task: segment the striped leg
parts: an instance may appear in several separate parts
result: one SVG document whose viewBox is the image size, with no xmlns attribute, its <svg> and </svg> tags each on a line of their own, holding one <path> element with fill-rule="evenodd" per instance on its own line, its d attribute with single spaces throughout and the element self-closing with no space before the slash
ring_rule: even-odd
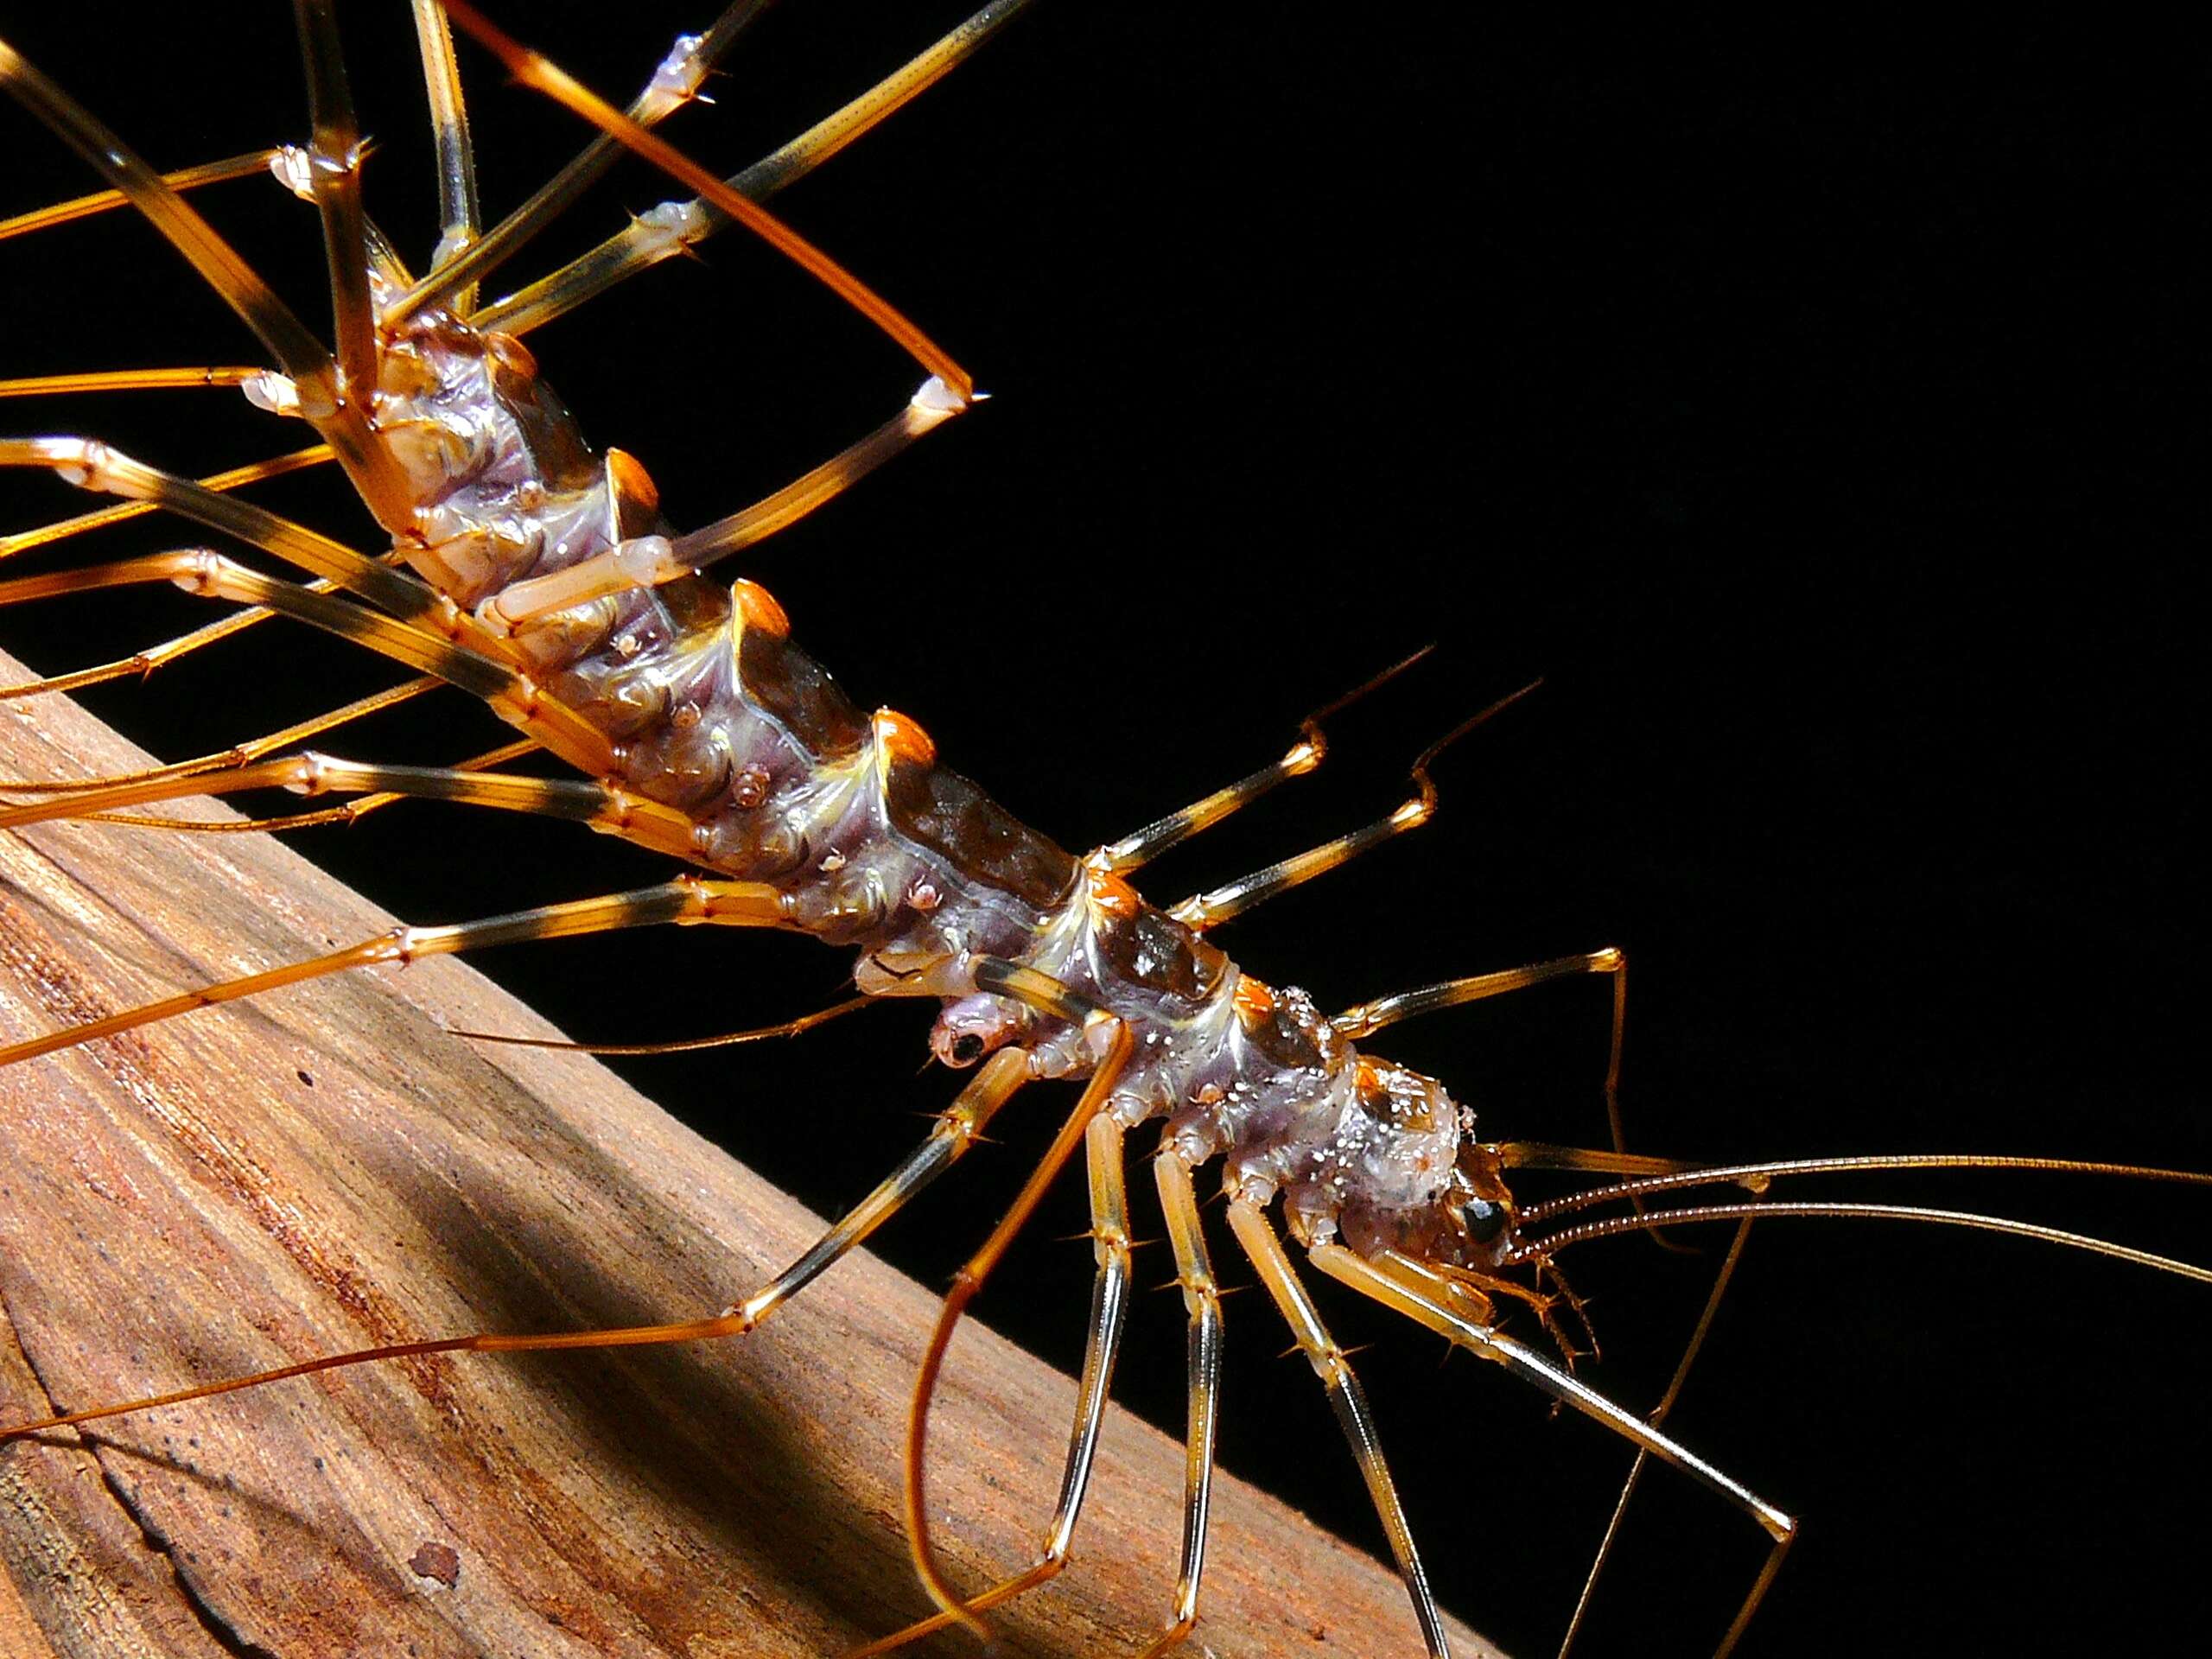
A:
<svg viewBox="0 0 2212 1659">
<path fill-rule="evenodd" d="M 1289 779 L 1316 771 L 1328 750 L 1321 724 L 1419 663 L 1433 647 L 1424 647 L 1307 716 L 1300 724 L 1300 741 L 1280 760 L 1103 848 L 1091 856 L 1117 874 L 1135 869 L 1187 838 L 1217 823 Z"/>
<path fill-rule="evenodd" d="M 1069 1561 L 1072 1537 L 1087 1491 L 1124 1324 L 1131 1268 L 1122 1129 L 1115 1119 L 1093 1117 L 1085 1133 L 1096 1269 L 1073 1428 L 1056 1507 L 1036 1562 L 964 1603 L 969 1611 L 980 1611 L 1004 1603 L 1057 1577 Z M 865 1659 L 890 1652 L 957 1622 L 957 1613 L 942 1611 L 849 1653 L 845 1659 Z"/>
<path fill-rule="evenodd" d="M 1537 688 L 1538 681 L 1510 695 L 1473 715 L 1422 752 L 1409 770 L 1416 794 L 1384 818 L 1220 887 L 1185 899 L 1168 910 L 1170 917 L 1201 932 L 1231 919 L 1269 899 L 1329 872 L 1389 840 L 1427 824 L 1437 810 L 1438 793 L 1427 769 L 1448 747 Z"/>
<path fill-rule="evenodd" d="M 486 701 L 499 715 L 583 770 L 600 773 L 613 770 L 613 753 L 605 736 L 563 706 L 539 698 L 532 684 L 515 670 L 474 651 L 314 588 L 273 579 L 205 549 L 191 549 L 104 566 L 90 567 L 0 582 L 0 606 L 137 582 L 169 582 L 200 596 L 227 600 L 282 613 L 440 678 Z"/>
<path fill-rule="evenodd" d="M 926 1440 L 930 1408 L 952 1336 L 965 1310 L 1087 1135 L 1126 1066 L 1135 1044 L 1129 1026 L 1039 972 L 985 958 L 975 965 L 976 982 L 1082 1028 L 1094 1068 L 1077 1105 L 1001 1221 L 982 1246 L 957 1273 L 917 1374 L 906 1451 L 905 1503 L 910 1548 L 917 1574 L 938 1606 L 986 1641 L 989 1631 L 943 1577 L 931 1538 L 926 1499 Z"/>
<path fill-rule="evenodd" d="M 177 192 L 95 117 L 8 46 L 0 41 L 0 86 L 71 146 L 146 219 L 256 335 L 299 392 L 301 411 L 333 449 L 380 525 L 397 534 L 411 525 L 412 505 L 404 475 L 369 425 L 365 401 L 342 397 L 338 369 L 331 356 L 262 278 Z"/>
<path fill-rule="evenodd" d="M 0 1048 L 0 1065 L 11 1065 L 196 1010 L 348 969 L 499 944 L 578 935 L 659 923 L 779 927 L 785 920 L 785 896 L 766 884 L 711 880 L 687 876 L 663 884 L 619 894 L 542 906 L 462 924 L 428 927 L 401 926 L 315 958 L 222 982 Z"/>
<path fill-rule="evenodd" d="M 144 1409 L 175 1405 L 318 1372 L 389 1359 L 448 1352 L 497 1353 L 652 1344 L 714 1338 L 748 1333 L 867 1236 L 965 1151 L 997 1111 L 1027 1078 L 1025 1057 L 1007 1053 L 980 1071 L 921 1145 L 886 1181 L 765 1287 L 713 1318 L 652 1325 L 537 1334 L 480 1333 L 385 1345 L 335 1355 L 141 1399 L 99 1406 L 33 1421 L 0 1425 L 0 1441 Z"/>
<path fill-rule="evenodd" d="M 734 221 L 709 201 L 665 201 L 634 217 L 624 230 L 551 274 L 475 313 L 472 319 L 480 327 L 519 335 L 545 324 L 663 259 L 686 251 Z M 1025 6 L 1028 0 L 989 0 L 980 10 L 880 82 L 771 154 L 727 181 L 728 188 L 749 200 L 760 202 L 807 174 L 895 113 L 969 57 Z"/>
<path fill-rule="evenodd" d="M 473 148 L 463 93 L 454 59 L 450 28 L 439 0 L 411 0 L 424 85 L 430 113 L 439 184 L 441 235 L 432 259 L 433 268 L 447 264 L 475 244 L 480 235 L 479 207 Z M 464 316 L 475 308 L 475 285 L 470 283 L 453 293 L 455 309 Z"/>
<path fill-rule="evenodd" d="M 162 800 L 278 787 L 305 795 L 378 792 L 524 812 L 580 822 L 681 858 L 690 852 L 693 822 L 679 811 L 596 781 L 538 778 L 465 769 L 364 764 L 310 752 L 241 767 L 214 777 L 199 775 L 156 779 L 0 810 L 0 830 L 52 820 L 90 817 Z"/>
<path fill-rule="evenodd" d="M 1449 1659 L 1448 1639 L 1380 1446 L 1370 1408 L 1345 1356 L 1328 1332 L 1261 1207 L 1241 1196 L 1229 1205 L 1230 1225 L 1325 1387 L 1363 1478 L 1410 1599 L 1430 1659 Z"/>
<path fill-rule="evenodd" d="M 1188 1315 L 1185 1494 L 1176 1599 L 1170 1626 L 1138 1659 L 1156 1659 L 1183 1642 L 1195 1626 L 1209 1518 L 1223 1345 L 1221 1300 L 1205 1246 L 1189 1167 L 1172 1147 L 1163 1149 L 1154 1160 L 1155 1176 L 1178 1267 L 1178 1277 Z"/>
</svg>

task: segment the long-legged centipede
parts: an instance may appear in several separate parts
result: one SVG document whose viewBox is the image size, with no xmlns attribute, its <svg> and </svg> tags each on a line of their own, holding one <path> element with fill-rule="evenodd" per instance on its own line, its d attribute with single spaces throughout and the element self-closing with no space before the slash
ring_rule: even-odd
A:
<svg viewBox="0 0 2212 1659">
<path fill-rule="evenodd" d="M 2163 732 L 2183 656 L 2156 569 L 2113 569 L 2115 436 L 2156 429 L 2161 204 L 2116 186 L 2163 148 L 2158 98 L 2097 99 L 2056 137 L 2029 118 L 2089 72 L 2051 52 L 1988 88 L 1937 53 L 1902 92 L 1861 63 L 1813 68 L 1779 53 L 1529 41 L 1319 63 L 1294 47 L 1238 100 L 1227 32 L 1186 62 L 1174 97 L 1119 88 L 1108 166 L 1054 165 L 1057 264 L 1032 283 L 1019 243 L 899 297 L 1037 411 L 993 414 L 1004 450 L 969 432 L 870 482 L 802 556 L 760 567 L 816 648 L 924 716 L 957 763 L 1070 840 L 1106 837 L 1258 760 L 1295 713 L 1431 632 L 1453 665 L 1413 717 L 1436 726 L 1539 671 L 1548 689 L 1453 759 L 1435 845 L 1377 855 L 1240 926 L 1234 950 L 1339 1001 L 1617 941 L 1639 960 L 1628 1088 L 1635 1144 L 1710 1159 L 1938 1145 L 2203 1166 L 2179 1088 L 2188 959 L 2161 885 L 2181 870 L 2169 765 L 2136 771 L 2107 735 L 2121 715 Z M 2183 1575 L 2161 1516 L 2203 1434 L 2168 1379 L 2188 1376 L 2195 1303 L 2111 1267 L 2037 1255 L 2008 1287 L 1999 1246 L 1862 1228 L 1808 1245 L 1771 1226 L 1752 1245 L 1764 1318 L 1738 1301 L 1675 1425 L 1696 1446 L 1819 1527 L 1752 1630 L 1774 1651 L 1807 1651 L 1910 1624 L 1919 1642 L 2052 1646 L 2154 1629 L 2157 1581 Z M 1557 1627 L 1551 1568 L 1603 1520 L 1572 1459 L 1614 1457 L 1465 1367 L 1398 1412 L 1429 1356 L 1362 1357 L 1391 1448 L 1439 1471 L 1408 1505 L 1542 1606 L 1473 1610 L 1519 1651 Z M 595 437 L 637 452 L 705 517 L 727 510 L 728 430 L 699 430 L 699 386 L 742 404 L 745 381 L 708 353 L 759 353 L 760 330 L 702 303 L 680 346 L 552 372 Z M 1491 1010 L 1392 1034 L 1389 1046 L 1471 1095 L 1502 1133 L 1587 1141 L 1601 1037 L 1585 1007 Z M 1650 1398 L 1697 1294 L 1688 1272 L 1624 1245 L 1593 1314 L 1611 1349 L 1652 1355 Z M 924 106 L 1005 143 L 1068 96 L 1066 46 L 1041 43 Z M 927 145 L 901 138 L 846 157 L 914 215 L 869 250 L 822 238 L 872 275 L 938 236 Z M 1221 833 L 1270 857 L 1406 757 L 1369 724 L 1306 803 Z M 2143 1206 L 2069 1182 L 2056 1221 L 2191 1255 L 2188 1203 Z M 1704 1571 L 1675 1560 L 1612 1627 L 1694 1648 Z M 1396 171 L 1376 168 L 1371 130 L 1464 101 L 1469 125 Z M 1800 1444 L 1732 1463 L 1749 1395 L 1785 1387 Z M 790 1179 L 831 1208 L 886 1154 L 830 1164 L 808 1122 Z M 146 455 L 175 412 L 104 399 L 79 422 Z M 173 326 L 129 281 L 97 313 L 101 334 Z M 1813 1493 L 1802 1457 L 1861 1483 L 1867 1517 Z M 476 914 L 485 856 L 420 913 Z M 1663 1274 L 1683 1281 L 1648 1337 L 1631 1292 Z M 1732 1524 L 1691 1499 L 1673 1512 L 1700 1550 Z M 2099 598 L 2038 569 L 2054 553 L 2098 566 Z M 743 443 L 808 465 L 807 440 L 748 428 Z M 285 85 L 281 40 L 256 68 L 227 67 L 236 84 Z M 1979 1352 L 1939 1361 L 1929 1327 L 1959 1321 Z M 1971 1433 L 1989 1449 L 1969 1474 L 1929 1474 Z M 1008 169 L 981 190 L 1034 204 L 1039 176 Z M 175 344 L 115 345 L 103 362 L 177 361 Z M 1122 1382 L 1171 1423 L 1180 1403 L 1123 1366 Z M 1206 268 L 1226 219 L 1240 240 L 1233 280 Z M 1524 1560 L 1563 1490 L 1582 1506 Z M 2177 1236 L 2144 1238 L 2139 1206 L 2181 1217 Z M 1837 1346 L 1785 1358 L 1780 1325 Z M 1866 1397 L 1889 1390 L 1905 1414 L 1870 1424 Z M 1322 925 L 1361 939 L 1312 958 Z M 1979 1541 L 1936 1541 L 1948 1509 Z M 1062 1285 L 1067 1262 L 1041 1250 L 1039 1284 Z M 2126 1448 L 2123 1402 L 2155 1452 Z"/>
</svg>

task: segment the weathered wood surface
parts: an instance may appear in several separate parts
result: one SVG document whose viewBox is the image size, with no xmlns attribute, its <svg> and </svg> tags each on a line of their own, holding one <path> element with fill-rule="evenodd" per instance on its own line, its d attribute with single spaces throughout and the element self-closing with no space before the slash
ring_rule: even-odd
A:
<svg viewBox="0 0 2212 1659">
<path fill-rule="evenodd" d="M 927 1611 L 906 1562 L 897 1457 L 910 1379 L 935 1306 L 931 1294 L 869 1257 L 849 1261 L 752 1338 L 718 1344 L 370 1367 L 138 1416 L 0 1451 L 0 1651 L 10 1656 L 827 1656 Z M 469 1046 L 441 1028 L 546 1029 L 470 968 L 446 959 L 291 989 L 0 1072 L 0 1418 L 18 1418 L 375 1343 L 480 1328 L 570 1328 L 688 1315 L 729 1302 L 798 1251 L 819 1223 L 583 1057 Z M 189 836 L 59 824 L 0 837 L 0 1033 L 13 1038 L 378 930 L 391 918 L 264 837 Z M 1419 1650 L 1401 1592 L 1387 1569 L 1231 1478 L 1218 1491 L 1205 1618 L 1192 1654 L 1376 1656 Z M 959 1341 L 933 1426 L 933 1493 L 955 1580 L 975 1586 L 1027 1560 L 1053 1494 L 1073 1385 L 972 1324 Z M 1132 1650 L 1161 1619 L 1173 1572 L 1180 1446 L 1119 1414 L 1111 1421 L 1074 1567 L 1001 1618 L 1010 1653 L 1090 1656 Z M 74 707 L 44 699 L 0 705 L 0 776 L 79 776 L 143 762 Z M 957 1633 L 917 1652 L 973 1652 Z"/>
</svg>

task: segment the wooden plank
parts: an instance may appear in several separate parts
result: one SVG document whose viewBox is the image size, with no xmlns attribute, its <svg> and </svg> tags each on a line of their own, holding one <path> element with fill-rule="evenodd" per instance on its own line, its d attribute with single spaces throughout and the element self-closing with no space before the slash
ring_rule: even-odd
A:
<svg viewBox="0 0 2212 1659">
<path fill-rule="evenodd" d="M 842 1265 L 753 1338 L 711 1345 L 375 1366 L 137 1416 L 0 1452 L 0 1639 L 10 1654 L 277 1654 L 825 1656 L 927 1611 L 905 1556 L 897 1470 L 909 1382 L 935 1306 L 931 1294 L 865 1256 Z M 797 1254 L 821 1224 L 583 1057 L 469 1046 L 444 1028 L 548 1029 L 463 963 L 442 960 L 297 988 L 1 1071 L 0 1418 L 121 1397 L 360 1345 L 479 1328 L 551 1330 L 685 1316 L 722 1306 Z M 377 931 L 391 918 L 267 839 L 54 825 L 0 838 L 0 1033 L 16 1037 Z M 1028 1560 L 1055 1486 L 1073 1385 L 982 1329 L 961 1337 L 935 1419 L 932 1491 L 954 1579 L 975 1587 Z M 1239 1654 L 1368 1656 L 1419 1649 L 1395 1577 L 1240 1482 L 1222 1483 L 1200 1638 Z M 1180 1446 L 1116 1413 L 1071 1571 L 1001 1616 L 1010 1654 L 1087 1655 L 1131 1649 L 1161 1621 L 1173 1580 Z M 0 776 L 77 777 L 144 763 L 132 748 L 57 698 L 0 705 Z M 958 1637 L 916 1652 L 973 1650 Z"/>
</svg>

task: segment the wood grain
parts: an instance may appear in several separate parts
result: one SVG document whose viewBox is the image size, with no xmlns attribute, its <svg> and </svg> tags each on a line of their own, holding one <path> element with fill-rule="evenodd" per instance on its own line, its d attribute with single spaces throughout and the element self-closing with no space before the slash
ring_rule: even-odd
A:
<svg viewBox="0 0 2212 1659">
<path fill-rule="evenodd" d="M 751 1338 L 711 1345 L 373 1366 L 135 1417 L 0 1451 L 0 1651 L 33 1656 L 682 1655 L 690 1659 L 830 1655 L 928 1611 L 907 1566 L 899 1515 L 898 1441 L 934 1297 L 870 1257 L 849 1261 Z M 469 1046 L 444 1028 L 548 1029 L 465 964 L 442 960 L 297 988 L 0 1071 L 0 1419 L 32 1415 L 372 1344 L 476 1329 L 561 1329 L 690 1315 L 731 1301 L 797 1253 L 821 1224 L 586 1058 Z M 261 836 L 197 836 L 60 824 L 0 837 L 0 1033 L 17 1037 L 378 930 L 390 918 Z M 972 1324 L 959 1339 L 935 1421 L 932 1490 L 955 1580 L 976 1586 L 1027 1560 L 1051 1501 L 1073 1395 L 1071 1382 Z M 1236 1480 L 1219 1489 L 1198 1653 L 1362 1656 L 1419 1651 L 1409 1613 L 1389 1570 Z M 1071 1571 L 1001 1617 L 1007 1652 L 1036 1656 L 1131 1651 L 1161 1619 L 1173 1580 L 1181 1450 L 1163 1434 L 1116 1413 Z M 0 775 L 71 777 L 143 764 L 128 745 L 56 698 L 0 705 Z M 956 1635 L 916 1653 L 975 1651 Z"/>
</svg>

